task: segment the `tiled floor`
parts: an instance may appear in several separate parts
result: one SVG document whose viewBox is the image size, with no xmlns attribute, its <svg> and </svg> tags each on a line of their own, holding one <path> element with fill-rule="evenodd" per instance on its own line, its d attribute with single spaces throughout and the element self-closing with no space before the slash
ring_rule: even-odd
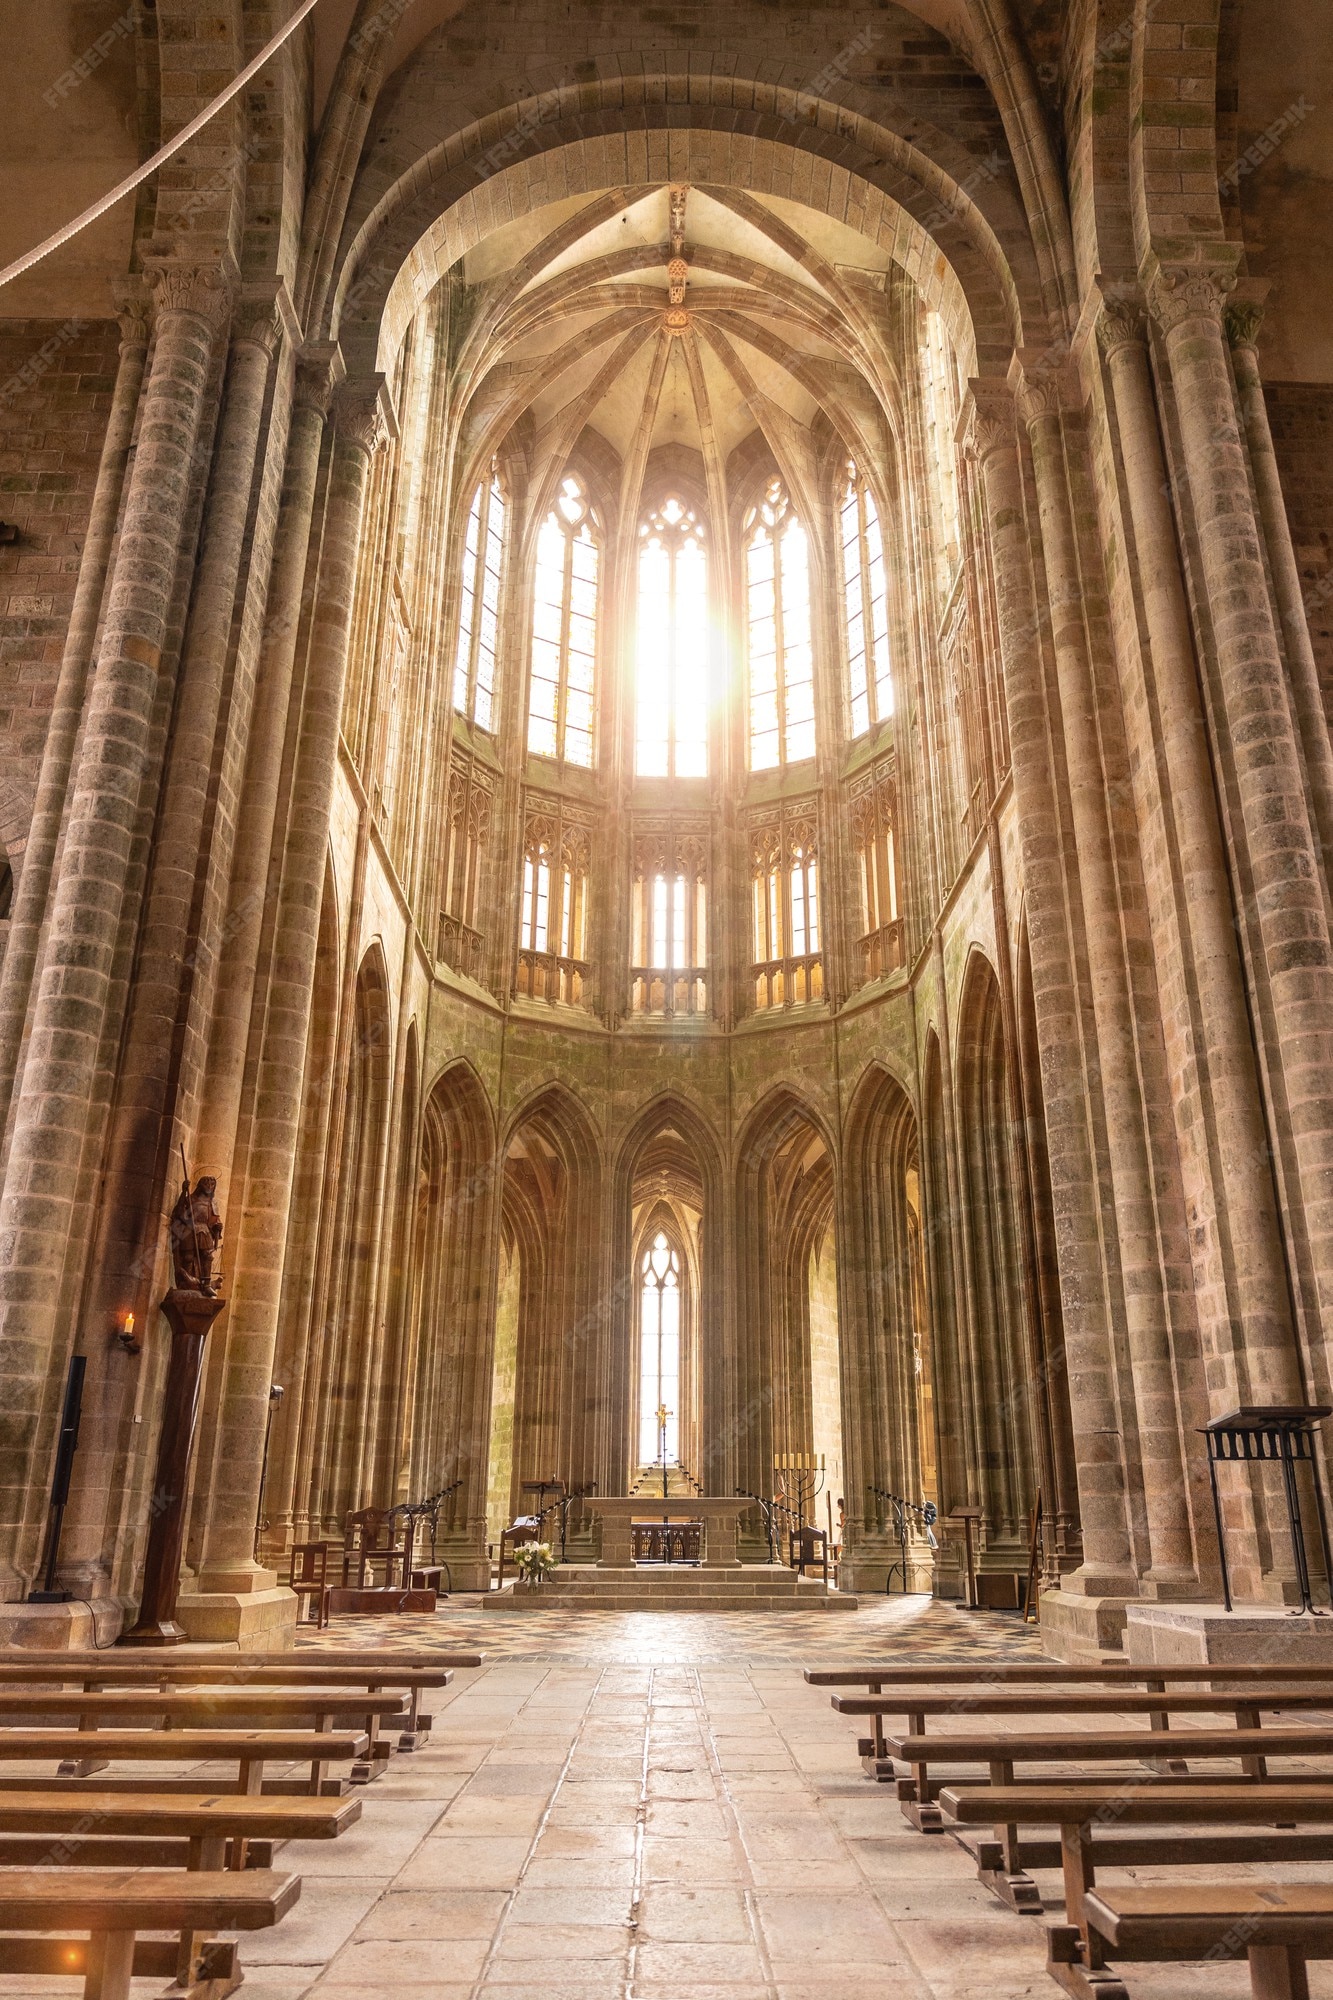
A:
<svg viewBox="0 0 1333 2000">
<path fill-rule="evenodd" d="M 364 1817 L 347 1837 L 279 1856 L 303 1876 L 302 1901 L 279 1927 L 242 1941 L 249 2000 L 752 2000 L 1056 2000 L 1039 1920 L 1008 1914 L 977 1884 L 969 1859 L 950 1838 L 917 1835 L 902 1821 L 891 1789 L 864 1780 L 855 1753 L 856 1727 L 802 1680 L 798 1665 L 930 1652 L 939 1659 L 1036 1650 L 1036 1636 L 1008 1618 L 972 1618 L 923 1600 L 879 1600 L 853 1615 L 494 1616 L 455 1600 L 430 1619 L 342 1620 L 313 1644 L 482 1645 L 488 1659 L 431 1700 L 433 1735 L 363 1793 Z M 1132 1969 L 1131 2000 L 1241 2000 L 1250 1990 L 1243 1965 Z M 0 2000 L 74 2000 L 76 1983 L 0 1979 Z M 1314 2000 L 1333 1997 L 1324 1967 L 1311 1982 Z M 135 1982 L 135 2000 L 161 1992 L 161 1982 Z M 1058 1898 L 1059 1877 L 1043 1876 L 1043 1889 Z"/>
</svg>

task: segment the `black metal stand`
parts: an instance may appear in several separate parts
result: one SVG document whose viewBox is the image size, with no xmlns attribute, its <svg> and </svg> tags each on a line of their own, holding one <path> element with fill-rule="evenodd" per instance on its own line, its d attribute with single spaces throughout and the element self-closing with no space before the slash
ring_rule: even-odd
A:
<svg viewBox="0 0 1333 2000">
<path fill-rule="evenodd" d="M 30 1590 L 27 1601 L 31 1603 L 60 1603 L 72 1601 L 72 1592 L 57 1587 L 56 1578 L 63 1519 L 68 1500 L 74 1454 L 77 1445 L 86 1362 L 86 1356 L 76 1355 L 70 1359 L 50 1501 L 50 1511 L 42 1588 Z"/>
<path fill-rule="evenodd" d="M 1326 1581 L 1333 1597 L 1333 1564 L 1324 1498 L 1315 1453 L 1315 1424 L 1333 1414 L 1333 1406 L 1245 1407 L 1210 1422 L 1203 1430 L 1208 1446 L 1210 1479 L 1218 1540 L 1225 1608 L 1230 1613 L 1232 1603 L 1217 1475 L 1218 1463 L 1276 1463 L 1281 1465 L 1291 1541 L 1301 1599 L 1299 1614 L 1327 1615 L 1313 1604 L 1295 1466 L 1306 1462 L 1311 1468 Z"/>
</svg>

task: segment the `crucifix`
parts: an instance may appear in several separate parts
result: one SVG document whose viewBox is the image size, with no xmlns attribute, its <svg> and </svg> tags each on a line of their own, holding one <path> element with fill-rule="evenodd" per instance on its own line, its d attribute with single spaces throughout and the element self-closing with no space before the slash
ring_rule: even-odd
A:
<svg viewBox="0 0 1333 2000">
<path fill-rule="evenodd" d="M 669 1479 L 667 1455 L 667 1422 L 671 1413 L 663 1402 L 658 1405 L 656 1412 L 659 1434 L 659 1455 L 662 1471 L 662 1496 L 665 1500 L 668 1496 Z"/>
</svg>

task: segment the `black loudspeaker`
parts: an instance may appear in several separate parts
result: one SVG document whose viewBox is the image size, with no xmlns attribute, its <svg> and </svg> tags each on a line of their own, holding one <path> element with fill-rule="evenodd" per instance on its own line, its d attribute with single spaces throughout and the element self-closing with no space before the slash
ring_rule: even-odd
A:
<svg viewBox="0 0 1333 2000">
<path fill-rule="evenodd" d="M 69 1365 L 50 1500 L 50 1514 L 44 1564 L 43 1587 L 29 1592 L 29 1603 L 62 1603 L 71 1601 L 72 1592 L 56 1588 L 55 1583 L 63 1518 L 69 1494 L 73 1461 L 77 1445 L 86 1362 L 86 1356 L 74 1355 Z"/>
</svg>

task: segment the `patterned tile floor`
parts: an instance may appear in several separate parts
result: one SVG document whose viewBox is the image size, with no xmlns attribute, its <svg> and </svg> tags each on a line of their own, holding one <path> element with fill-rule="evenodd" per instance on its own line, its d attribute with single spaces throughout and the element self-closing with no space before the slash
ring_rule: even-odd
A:
<svg viewBox="0 0 1333 2000">
<path fill-rule="evenodd" d="M 363 1818 L 343 1839 L 284 1850 L 278 1861 L 302 1874 L 302 1900 L 279 1927 L 242 1940 L 243 2000 L 808 2000 L 1055 2000 L 1040 1922 L 1006 1912 L 979 1886 L 967 1855 L 950 1838 L 917 1835 L 902 1821 L 891 1789 L 865 1780 L 855 1754 L 856 1725 L 801 1679 L 798 1665 L 898 1654 L 973 1658 L 1035 1651 L 1037 1634 L 1010 1617 L 972 1617 L 918 1598 L 871 1601 L 854 1614 L 644 1615 L 534 1613 L 501 1617 L 455 1599 L 430 1618 L 343 1621 L 304 1645 L 478 1646 L 487 1657 L 432 1699 L 433 1731 L 423 1749 L 398 1758 L 363 1794 Z M 1131 2000 L 1244 2000 L 1250 1985 L 1244 1965 L 1132 1968 Z M 78 1982 L 0 1979 L 0 2000 L 77 2000 Z M 1327 1967 L 1311 1977 L 1311 2000 L 1333 2000 Z M 161 1982 L 135 1981 L 134 2000 L 161 1993 Z M 1040 1881 L 1058 1916 L 1059 1876 Z"/>
</svg>

